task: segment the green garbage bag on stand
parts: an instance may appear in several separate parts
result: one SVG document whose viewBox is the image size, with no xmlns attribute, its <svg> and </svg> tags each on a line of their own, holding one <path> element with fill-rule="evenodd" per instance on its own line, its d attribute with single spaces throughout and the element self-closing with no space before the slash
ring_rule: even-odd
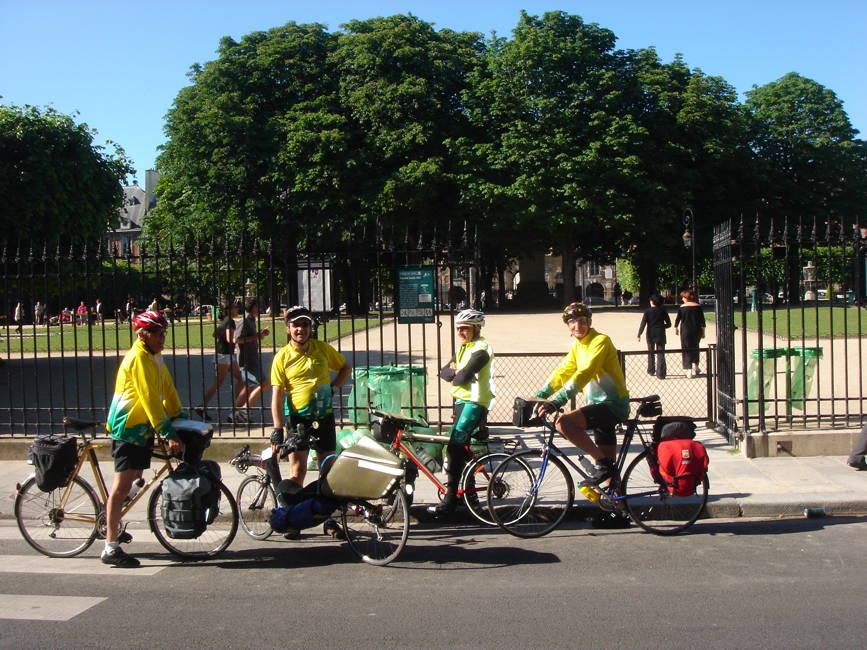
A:
<svg viewBox="0 0 867 650">
<path fill-rule="evenodd" d="M 353 369 L 354 381 L 349 397 L 348 404 L 356 426 L 369 426 L 371 422 L 367 409 L 372 408 L 383 411 L 400 414 L 415 418 L 425 418 L 426 408 L 426 379 L 424 368 L 419 366 L 392 366 L 357 367 Z"/>
<path fill-rule="evenodd" d="M 748 413 L 753 414 L 758 413 L 759 381 L 759 363 L 762 367 L 762 373 L 763 395 L 765 399 L 763 409 L 766 413 L 771 403 L 769 398 L 776 373 L 777 359 L 786 356 L 787 350 L 783 348 L 752 349 L 752 359 L 748 371 L 748 389 L 747 393 L 748 403 Z"/>
<path fill-rule="evenodd" d="M 796 358 L 791 368 L 790 393 L 790 402 L 792 407 L 800 410 L 804 410 L 804 401 L 811 388 L 818 361 L 823 355 L 821 347 L 797 347 L 789 349 L 789 354 Z"/>
</svg>

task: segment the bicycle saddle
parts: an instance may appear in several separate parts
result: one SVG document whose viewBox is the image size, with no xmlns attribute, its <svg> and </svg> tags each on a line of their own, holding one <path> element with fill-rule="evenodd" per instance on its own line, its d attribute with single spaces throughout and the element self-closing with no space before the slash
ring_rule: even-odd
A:
<svg viewBox="0 0 867 650">
<path fill-rule="evenodd" d="M 63 420 L 64 427 L 72 428 L 79 432 L 89 428 L 94 428 L 101 424 L 99 421 L 86 420 L 77 418 L 70 416 L 65 416 Z"/>
</svg>

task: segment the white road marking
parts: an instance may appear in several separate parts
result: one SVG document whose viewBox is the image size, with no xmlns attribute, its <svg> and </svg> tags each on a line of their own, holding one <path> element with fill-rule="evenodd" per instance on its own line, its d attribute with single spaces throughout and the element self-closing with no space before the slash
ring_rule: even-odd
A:
<svg viewBox="0 0 867 650">
<path fill-rule="evenodd" d="M 105 600 L 105 597 L 84 597 L 10 594 L 0 594 L 0 619 L 30 620 L 67 621 Z"/>
<path fill-rule="evenodd" d="M 123 569 L 103 564 L 95 557 L 52 558 L 36 554 L 31 555 L 0 555 L 0 573 L 66 574 L 112 576 L 149 576 L 154 575 L 173 564 L 172 560 L 154 560 L 146 558 L 138 558 L 143 562 L 140 567 L 132 569 Z"/>
</svg>

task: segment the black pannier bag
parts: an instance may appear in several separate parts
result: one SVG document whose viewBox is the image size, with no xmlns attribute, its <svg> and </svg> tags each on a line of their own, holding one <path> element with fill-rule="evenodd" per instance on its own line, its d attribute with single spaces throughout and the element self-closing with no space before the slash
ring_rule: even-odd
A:
<svg viewBox="0 0 867 650">
<path fill-rule="evenodd" d="M 50 492 L 56 489 L 67 485 L 71 474 L 77 463 L 77 443 L 75 438 L 64 436 L 47 435 L 37 437 L 28 449 L 28 461 L 34 466 L 37 486 L 42 492 Z"/>
<path fill-rule="evenodd" d="M 544 400 L 526 400 L 517 396 L 514 401 L 513 412 L 513 425 L 522 428 L 536 426 L 543 424 L 543 418 L 538 416 L 534 417 L 533 412 L 535 408 L 538 404 L 544 403 Z"/>
<path fill-rule="evenodd" d="M 167 535 L 174 539 L 193 539 L 198 537 L 207 529 L 207 508 L 210 492 L 217 489 L 213 479 L 197 466 L 183 462 L 162 482 L 162 494 L 161 513 Z"/>
<path fill-rule="evenodd" d="M 199 465 L 200 473 L 204 473 L 211 481 L 211 488 L 210 492 L 204 495 L 203 504 L 205 508 L 205 520 L 207 525 L 213 524 L 219 514 L 220 510 L 221 491 L 218 484 L 221 480 L 221 469 L 219 464 L 212 460 L 200 460 Z"/>
</svg>

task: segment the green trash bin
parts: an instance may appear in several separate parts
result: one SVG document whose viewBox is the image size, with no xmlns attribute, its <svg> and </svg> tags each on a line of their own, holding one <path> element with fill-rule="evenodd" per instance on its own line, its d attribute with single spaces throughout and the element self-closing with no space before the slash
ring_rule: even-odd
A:
<svg viewBox="0 0 867 650">
<path fill-rule="evenodd" d="M 789 393 L 787 397 L 792 408 L 803 410 L 806 396 L 810 391 L 819 359 L 824 355 L 821 347 L 795 347 L 788 349 L 788 354 L 796 359 L 791 365 L 789 387 Z"/>
<path fill-rule="evenodd" d="M 747 393 L 748 403 L 748 413 L 753 414 L 758 413 L 759 381 L 759 366 L 761 362 L 762 368 L 763 397 L 768 398 L 776 373 L 777 359 L 787 356 L 787 348 L 752 349 L 752 359 L 748 371 L 748 389 Z M 763 411 L 767 412 L 771 402 L 766 399 L 763 405 Z"/>
<path fill-rule="evenodd" d="M 425 418 L 426 410 L 426 376 L 423 366 L 392 366 L 358 367 L 353 370 L 354 384 L 348 400 L 356 426 L 370 426 L 371 420 L 367 409 L 372 408 L 388 412 L 401 414 L 415 418 Z"/>
</svg>

